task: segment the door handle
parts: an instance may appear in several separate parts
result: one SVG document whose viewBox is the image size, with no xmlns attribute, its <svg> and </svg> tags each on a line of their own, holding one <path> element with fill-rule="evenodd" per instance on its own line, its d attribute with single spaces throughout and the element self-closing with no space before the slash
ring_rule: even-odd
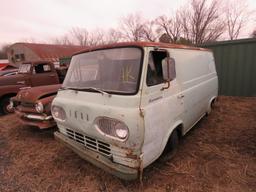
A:
<svg viewBox="0 0 256 192">
<path fill-rule="evenodd" d="M 56 75 L 52 74 L 48 76 L 53 77 Z"/>
<path fill-rule="evenodd" d="M 184 96 L 185 95 L 181 94 L 176 97 L 179 99 L 184 98 Z"/>
<path fill-rule="evenodd" d="M 25 83 L 25 81 L 18 81 L 17 84 L 20 84 L 24 85 Z"/>
</svg>

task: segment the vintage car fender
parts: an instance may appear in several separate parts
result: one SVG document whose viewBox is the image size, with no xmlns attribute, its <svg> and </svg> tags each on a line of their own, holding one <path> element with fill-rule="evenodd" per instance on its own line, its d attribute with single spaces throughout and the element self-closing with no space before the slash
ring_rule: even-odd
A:
<svg viewBox="0 0 256 192">
<path fill-rule="evenodd" d="M 23 85 L 8 85 L 4 86 L 0 86 L 0 98 L 2 98 L 7 95 L 15 95 L 21 90 L 19 89 L 26 86 Z"/>
</svg>

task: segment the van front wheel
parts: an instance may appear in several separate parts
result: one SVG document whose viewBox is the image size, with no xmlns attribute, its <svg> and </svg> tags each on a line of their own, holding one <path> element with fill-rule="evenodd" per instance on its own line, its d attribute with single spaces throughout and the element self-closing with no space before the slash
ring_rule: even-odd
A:
<svg viewBox="0 0 256 192">
<path fill-rule="evenodd" d="M 176 153 L 179 142 L 178 132 L 176 128 L 171 134 L 164 150 L 163 153 L 160 158 L 161 160 L 166 161 L 172 158 L 173 158 Z"/>
<path fill-rule="evenodd" d="M 176 153 L 177 147 L 179 143 L 178 133 L 176 129 L 172 132 L 172 133 L 169 140 L 167 144 L 168 146 L 169 149 L 170 147 L 170 152 L 175 151 Z"/>
</svg>

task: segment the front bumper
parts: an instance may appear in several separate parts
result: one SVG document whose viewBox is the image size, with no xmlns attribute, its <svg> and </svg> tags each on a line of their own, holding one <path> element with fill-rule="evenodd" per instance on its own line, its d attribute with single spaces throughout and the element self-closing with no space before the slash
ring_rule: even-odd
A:
<svg viewBox="0 0 256 192">
<path fill-rule="evenodd" d="M 80 156 L 87 161 L 104 170 L 122 179 L 127 180 L 132 180 L 138 178 L 138 173 L 139 173 L 138 169 L 129 167 L 119 164 L 113 162 L 108 158 L 98 153 L 77 144 L 76 142 L 59 132 L 55 132 L 54 135 L 56 140 L 60 141 L 62 143 L 78 154 Z"/>
<path fill-rule="evenodd" d="M 35 126 L 41 128 L 39 129 L 44 129 L 52 127 L 56 125 L 56 123 L 53 119 L 51 115 L 48 116 L 39 114 L 29 114 L 21 112 L 17 110 L 15 110 L 15 114 L 19 117 L 20 122 L 25 125 Z"/>
</svg>

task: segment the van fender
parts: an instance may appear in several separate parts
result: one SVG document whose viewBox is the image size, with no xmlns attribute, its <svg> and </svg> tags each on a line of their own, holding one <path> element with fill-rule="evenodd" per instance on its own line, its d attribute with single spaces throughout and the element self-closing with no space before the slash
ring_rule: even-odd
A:
<svg viewBox="0 0 256 192">
<path fill-rule="evenodd" d="M 160 153 L 159 156 L 162 154 L 165 148 L 170 137 L 172 133 L 177 127 L 182 126 L 181 133 L 180 137 L 181 135 L 182 137 L 184 132 L 183 127 L 183 122 L 182 120 L 178 120 L 168 129 L 168 133 L 167 133 L 165 138 L 163 140 Z"/>
</svg>

